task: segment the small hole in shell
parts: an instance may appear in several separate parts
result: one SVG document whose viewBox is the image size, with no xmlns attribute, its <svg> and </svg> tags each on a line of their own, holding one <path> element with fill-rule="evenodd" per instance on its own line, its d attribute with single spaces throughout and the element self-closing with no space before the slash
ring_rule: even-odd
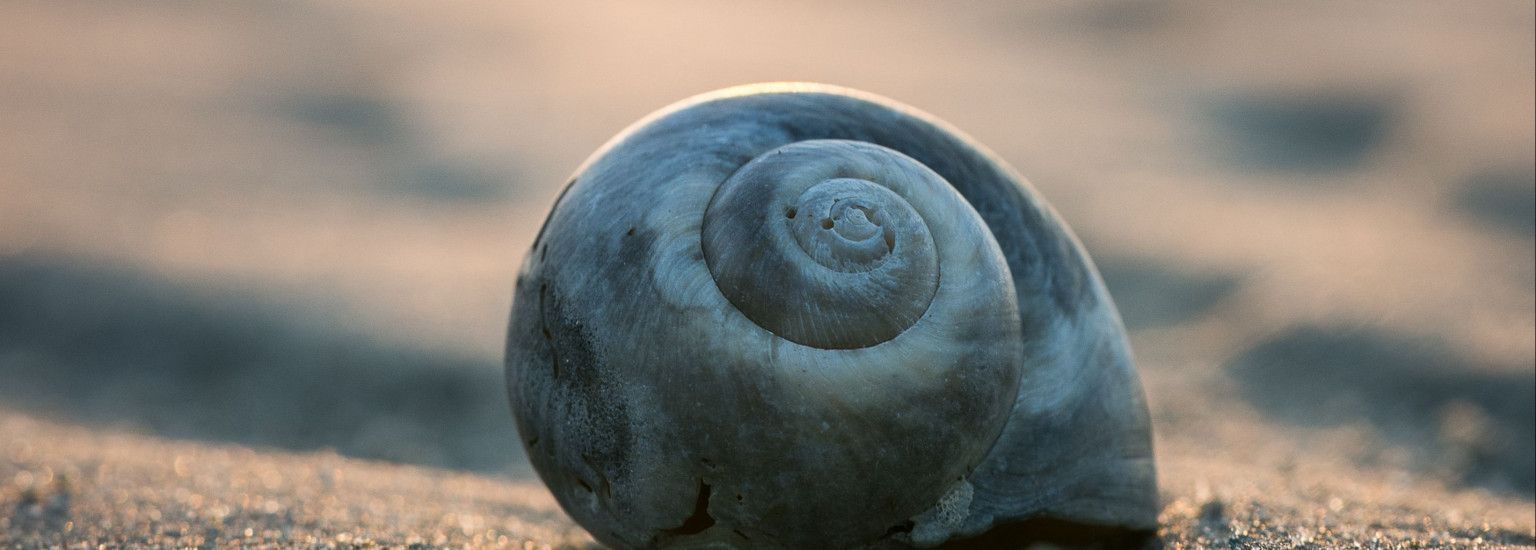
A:
<svg viewBox="0 0 1536 550">
<path fill-rule="evenodd" d="M 797 210 L 794 208 L 788 208 L 785 213 L 786 218 L 790 219 L 794 219 L 797 214 Z"/>
<path fill-rule="evenodd" d="M 821 227 L 824 229 L 832 229 L 834 226 L 834 221 L 830 219 L 823 219 L 821 222 Z"/>
</svg>

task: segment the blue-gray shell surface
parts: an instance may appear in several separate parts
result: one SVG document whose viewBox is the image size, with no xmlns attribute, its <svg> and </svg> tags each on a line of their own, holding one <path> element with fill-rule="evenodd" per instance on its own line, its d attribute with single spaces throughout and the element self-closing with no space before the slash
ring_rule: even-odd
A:
<svg viewBox="0 0 1536 550">
<path fill-rule="evenodd" d="M 1037 520 L 1132 531 L 1155 530 L 1157 492 L 1147 408 L 1119 316 L 1082 245 L 1036 191 L 993 154 L 932 117 L 871 94 L 822 85 L 782 84 L 739 87 L 700 96 L 662 110 L 619 134 L 578 169 L 535 239 L 518 276 L 507 343 L 507 379 L 512 408 L 529 460 L 564 509 L 599 541 L 619 548 L 709 544 L 726 547 L 925 547 L 986 537 Z"/>
</svg>

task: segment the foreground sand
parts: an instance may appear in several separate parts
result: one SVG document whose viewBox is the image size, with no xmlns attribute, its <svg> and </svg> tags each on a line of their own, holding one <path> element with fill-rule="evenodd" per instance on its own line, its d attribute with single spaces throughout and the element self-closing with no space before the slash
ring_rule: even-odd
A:
<svg viewBox="0 0 1536 550">
<path fill-rule="evenodd" d="M 137 435 L 98 433 L 5 412 L 0 421 L 0 547 L 88 546 L 165 547 L 240 545 L 347 547 L 395 546 L 558 547 L 593 544 L 561 511 L 537 480 L 517 480 L 350 459 L 331 453 L 294 453 L 172 441 Z M 1536 540 L 1530 502 L 1493 497 L 1481 491 L 1452 491 L 1432 483 L 1375 477 L 1303 460 L 1280 469 L 1224 461 L 1210 449 L 1164 447 L 1165 504 L 1159 538 L 1170 548 L 1215 546 L 1258 547 L 1531 547 Z"/>
<path fill-rule="evenodd" d="M 5 442 L 6 459 L 0 463 L 0 479 L 6 480 L 0 495 L 0 546 L 99 545 L 186 547 L 233 543 L 284 545 L 343 545 L 521 546 L 530 541 L 542 546 L 576 544 L 589 540 L 567 519 L 538 481 L 526 482 L 346 458 L 332 453 L 301 454 L 169 441 L 144 436 L 97 433 L 8 414 L 0 418 L 0 440 Z"/>
</svg>

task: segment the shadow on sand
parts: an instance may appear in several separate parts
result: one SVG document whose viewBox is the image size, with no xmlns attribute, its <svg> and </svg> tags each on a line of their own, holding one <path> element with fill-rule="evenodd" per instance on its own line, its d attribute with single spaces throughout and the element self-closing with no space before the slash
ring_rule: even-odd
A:
<svg viewBox="0 0 1536 550">
<path fill-rule="evenodd" d="M 1241 277 L 1234 274 L 1194 274 L 1183 272 L 1163 263 L 1130 257 L 1106 256 L 1098 259 L 1097 266 L 1128 330 L 1171 326 L 1194 320 L 1241 287 Z"/>
<path fill-rule="evenodd" d="M 522 461 L 508 409 L 501 366 L 492 362 L 433 354 L 340 331 L 324 318 L 236 293 L 179 286 L 131 271 L 39 256 L 0 258 L 0 403 L 96 426 L 125 426 L 172 438 L 192 438 L 300 450 L 330 448 L 351 456 L 480 471 L 504 471 Z"/>
<path fill-rule="evenodd" d="M 1396 112 L 1396 104 L 1386 97 L 1342 92 L 1321 92 L 1301 95 L 1236 94 L 1211 101 L 1209 116 L 1223 138 L 1226 152 L 1232 161 L 1243 167 L 1270 170 L 1318 173 L 1352 169 L 1366 161 L 1385 139 Z"/>
<path fill-rule="evenodd" d="M 1469 178 L 1456 195 L 1455 206 L 1459 212 L 1486 226 L 1530 239 L 1536 239 L 1536 171 L 1529 167 L 1506 169 L 1492 169 L 1476 174 Z"/>
<path fill-rule="evenodd" d="M 1366 329 L 1308 326 L 1292 329 L 1250 349 L 1229 363 L 1229 372 L 1236 378 L 1248 399 L 1266 413 L 1284 421 L 1307 426 L 1335 425 L 1365 419 L 1390 441 L 1416 449 L 1432 467 L 1460 482 L 1531 495 L 1536 491 L 1536 376 L 1531 369 L 1493 368 L 1459 356 L 1434 342 Z"/>
</svg>

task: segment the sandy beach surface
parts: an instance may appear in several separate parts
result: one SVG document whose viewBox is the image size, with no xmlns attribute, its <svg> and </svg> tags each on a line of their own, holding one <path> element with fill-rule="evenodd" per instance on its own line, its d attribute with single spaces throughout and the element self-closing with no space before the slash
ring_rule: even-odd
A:
<svg viewBox="0 0 1536 550">
<path fill-rule="evenodd" d="M 371 546 L 557 547 L 592 543 L 561 511 L 525 462 L 507 408 L 500 362 L 515 269 L 569 172 L 613 134 L 656 108 L 697 93 L 748 81 L 823 81 L 886 95 L 945 118 L 1023 172 L 1072 226 L 1097 262 L 1126 321 L 1151 406 L 1164 507 L 1159 538 L 1168 547 L 1536 547 L 1536 68 L 1536 10 L 1530 2 L 1183 3 L 1093 2 L 922 4 L 774 2 L 538 5 L 517 3 L 293 2 L 237 3 L 8 3 L 0 6 L 0 547 Z"/>
</svg>

